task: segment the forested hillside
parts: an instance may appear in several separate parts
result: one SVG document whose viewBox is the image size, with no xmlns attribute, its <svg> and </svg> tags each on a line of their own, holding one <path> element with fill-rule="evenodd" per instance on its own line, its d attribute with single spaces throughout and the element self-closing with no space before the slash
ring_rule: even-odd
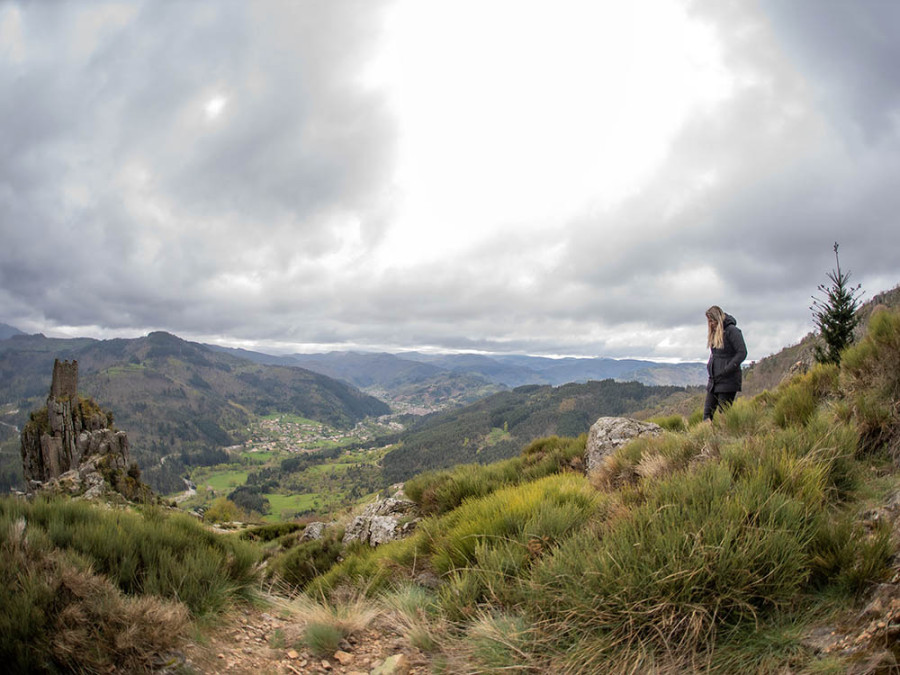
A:
<svg viewBox="0 0 900 675">
<path fill-rule="evenodd" d="M 41 407 L 48 392 L 54 358 L 79 361 L 79 391 L 90 396 L 115 414 L 117 427 L 128 431 L 134 459 L 143 467 L 145 478 L 155 489 L 165 493 L 180 488 L 184 466 L 222 462 L 220 447 L 234 444 L 239 438 L 233 433 L 246 427 L 252 417 L 276 411 L 298 415 L 341 428 L 351 427 L 364 417 L 388 414 L 391 410 L 382 402 L 332 378 L 300 368 L 257 364 L 186 341 L 168 333 L 158 332 L 139 339 L 91 340 L 52 340 L 39 336 L 20 336 L 0 342 L 0 403 L 14 404 L 19 412 L 14 416 L 20 428 L 29 411 Z"/>
<path fill-rule="evenodd" d="M 647 406 L 683 389 L 678 387 L 653 387 L 634 382 L 621 383 L 609 380 L 582 384 L 569 384 L 558 387 L 530 385 L 493 395 L 466 407 L 429 416 L 412 426 L 401 435 L 399 447 L 388 453 L 383 461 L 384 477 L 390 483 L 404 480 L 422 471 L 448 467 L 458 464 L 476 462 L 484 464 L 516 455 L 525 444 L 538 437 L 555 435 L 576 436 L 585 432 L 598 417 L 624 415 Z"/>
</svg>

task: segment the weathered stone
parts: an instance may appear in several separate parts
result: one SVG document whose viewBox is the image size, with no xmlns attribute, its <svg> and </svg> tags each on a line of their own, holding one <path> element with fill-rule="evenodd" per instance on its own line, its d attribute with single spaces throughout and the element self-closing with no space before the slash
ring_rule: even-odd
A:
<svg viewBox="0 0 900 675">
<path fill-rule="evenodd" d="M 300 541 L 308 541 L 322 539 L 325 533 L 326 524 L 322 522 L 313 522 L 306 525 L 303 532 L 300 537 Z"/>
<path fill-rule="evenodd" d="M 410 672 L 411 666 L 409 660 L 404 654 L 400 653 L 387 658 L 381 665 L 373 669 L 370 675 L 406 675 Z"/>
<path fill-rule="evenodd" d="M 374 546 L 403 538 L 412 532 L 420 519 L 413 517 L 416 507 L 415 503 L 409 500 L 403 500 L 394 498 L 382 499 L 367 506 L 360 515 L 354 518 L 346 529 L 343 539 L 344 543 L 359 541 Z"/>
<path fill-rule="evenodd" d="M 354 659 L 353 655 L 345 651 L 339 650 L 333 654 L 334 659 L 339 662 L 343 666 L 347 666 L 352 663 Z"/>
<path fill-rule="evenodd" d="M 145 498 L 149 493 L 149 489 L 138 484 L 134 478 L 123 479 L 129 463 L 129 445 L 126 433 L 108 428 L 111 417 L 102 411 L 89 399 L 79 399 L 77 392 L 77 362 L 62 362 L 55 360 L 53 378 L 45 409 L 36 412 L 21 433 L 21 451 L 24 477 L 31 492 L 42 490 L 95 498 L 107 492 L 110 486 L 126 494 L 133 492 L 132 498 L 139 493 Z M 109 485 L 106 479 L 113 475 L 118 476 L 114 485 Z"/>
<path fill-rule="evenodd" d="M 588 437 L 586 449 L 586 470 L 588 474 L 598 470 L 606 457 L 622 446 L 639 436 L 648 435 L 656 436 L 662 434 L 662 428 L 655 424 L 622 417 L 601 417 L 591 426 Z"/>
</svg>

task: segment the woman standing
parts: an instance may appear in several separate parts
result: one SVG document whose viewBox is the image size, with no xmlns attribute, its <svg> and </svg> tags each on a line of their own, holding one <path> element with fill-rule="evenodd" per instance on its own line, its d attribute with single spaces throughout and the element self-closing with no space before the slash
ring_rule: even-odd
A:
<svg viewBox="0 0 900 675">
<path fill-rule="evenodd" d="M 708 346 L 711 351 L 707 366 L 709 377 L 703 419 L 711 420 L 717 410 L 732 403 L 742 384 L 741 364 L 748 354 L 741 331 L 737 328 L 735 319 L 717 306 L 712 306 L 706 312 L 708 324 Z"/>
</svg>

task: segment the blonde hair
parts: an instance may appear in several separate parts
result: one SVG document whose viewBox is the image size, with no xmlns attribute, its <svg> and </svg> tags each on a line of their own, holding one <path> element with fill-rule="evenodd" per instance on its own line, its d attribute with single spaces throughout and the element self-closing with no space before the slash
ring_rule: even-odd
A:
<svg viewBox="0 0 900 675">
<path fill-rule="evenodd" d="M 724 322 L 725 314 L 721 308 L 714 305 L 709 308 L 706 312 L 706 316 L 708 320 L 708 333 L 707 346 L 710 348 L 720 349 L 724 348 Z"/>
</svg>

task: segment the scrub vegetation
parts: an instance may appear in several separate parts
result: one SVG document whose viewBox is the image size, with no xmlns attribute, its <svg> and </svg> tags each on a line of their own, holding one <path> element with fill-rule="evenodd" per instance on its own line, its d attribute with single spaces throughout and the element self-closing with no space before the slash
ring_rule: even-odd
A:
<svg viewBox="0 0 900 675">
<path fill-rule="evenodd" d="M 302 541 L 303 522 L 272 524 L 233 534 L 216 533 L 187 516 L 159 509 L 121 510 L 68 501 L 0 501 L 0 656 L 19 670 L 97 672 L 122 663 L 135 672 L 152 668 L 153 656 L 176 647 L 186 631 L 249 601 L 263 588 L 275 589 L 306 609 L 305 647 L 324 657 L 377 614 L 403 629 L 407 645 L 426 655 L 435 672 L 848 672 L 867 652 L 814 650 L 805 636 L 856 622 L 873 586 L 891 580 L 897 547 L 886 503 L 898 494 L 897 460 L 900 455 L 900 313 L 880 311 L 871 318 L 867 336 L 842 353 L 840 364 L 821 364 L 774 389 L 740 400 L 709 423 L 666 414 L 661 437 L 639 439 L 618 449 L 591 476 L 584 473 L 586 436 L 541 438 L 526 445 L 518 456 L 491 464 L 472 464 L 421 474 L 407 481 L 404 489 L 425 516 L 410 538 L 375 548 L 342 542 L 342 529 L 332 527 L 321 540 Z M 865 647 L 889 646 L 889 624 L 871 634 Z"/>
<path fill-rule="evenodd" d="M 583 475 L 584 438 L 549 438 L 530 444 L 519 457 L 486 466 L 471 465 L 421 475 L 406 483 L 407 494 L 429 515 L 411 538 L 374 549 L 345 550 L 342 561 L 303 586 L 310 595 L 339 601 L 351 588 L 399 611 L 413 639 L 438 662 L 465 672 L 519 671 L 588 673 L 704 670 L 733 673 L 736 662 L 764 671 L 845 671 L 852 657 L 818 654 L 801 639 L 828 616 L 857 613 L 867 590 L 890 577 L 895 546 L 888 521 L 862 517 L 897 488 L 895 464 L 900 445 L 900 314 L 881 312 L 873 316 L 867 338 L 844 352 L 840 366 L 825 363 L 771 391 L 739 402 L 710 424 L 663 418 L 668 431 L 659 438 L 641 439 L 619 449 L 594 476 Z M 420 585 L 424 573 L 440 580 L 432 587 Z M 296 548 L 280 555 L 298 564 Z"/>
</svg>

